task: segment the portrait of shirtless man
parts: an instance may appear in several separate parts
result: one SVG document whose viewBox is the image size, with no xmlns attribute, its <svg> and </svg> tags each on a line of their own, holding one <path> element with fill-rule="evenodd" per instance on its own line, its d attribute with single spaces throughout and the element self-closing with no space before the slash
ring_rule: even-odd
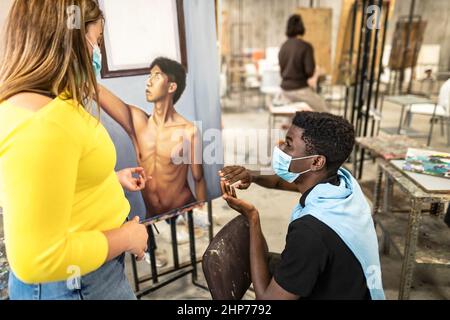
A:
<svg viewBox="0 0 450 320">
<path fill-rule="evenodd" d="M 147 115 L 143 110 L 125 103 L 105 88 L 99 85 L 99 103 L 102 109 L 124 128 L 130 137 L 134 145 L 139 165 L 143 167 L 148 178 L 142 193 L 147 210 L 147 218 L 153 217 L 187 205 L 196 202 L 206 202 L 206 183 L 203 175 L 202 160 L 202 141 L 197 127 L 176 112 L 174 106 L 181 96 L 186 86 L 186 73 L 184 67 L 176 61 L 161 57 L 154 60 L 151 65 L 146 91 L 147 101 L 154 103 L 153 115 Z M 190 169 L 195 185 L 195 196 L 191 190 L 188 183 L 188 175 Z"/>
</svg>

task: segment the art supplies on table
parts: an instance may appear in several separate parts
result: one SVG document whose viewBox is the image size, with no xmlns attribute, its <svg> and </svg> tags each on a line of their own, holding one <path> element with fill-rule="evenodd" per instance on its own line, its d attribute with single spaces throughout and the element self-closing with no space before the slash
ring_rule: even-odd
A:
<svg viewBox="0 0 450 320">
<path fill-rule="evenodd" d="M 450 178 L 450 153 L 429 150 L 409 148 L 407 152 L 406 160 L 403 166 L 403 170 L 418 173 L 440 177 L 445 178 Z"/>
</svg>

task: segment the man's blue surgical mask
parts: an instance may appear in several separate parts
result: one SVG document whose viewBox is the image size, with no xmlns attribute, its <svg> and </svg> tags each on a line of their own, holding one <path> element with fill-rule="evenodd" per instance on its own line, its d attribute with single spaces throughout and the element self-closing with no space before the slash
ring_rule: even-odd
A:
<svg viewBox="0 0 450 320">
<path fill-rule="evenodd" d="M 101 73 L 102 65 L 102 56 L 101 51 L 98 45 L 95 45 L 90 42 L 89 39 L 87 39 L 88 43 L 92 46 L 93 50 L 93 66 L 96 77 L 99 77 Z"/>
<path fill-rule="evenodd" d="M 290 166 L 292 161 L 301 160 L 311 158 L 317 156 L 315 155 L 298 158 L 293 158 L 289 155 L 284 152 L 277 146 L 274 149 L 272 157 L 272 167 L 276 175 L 277 175 L 284 180 L 292 184 L 299 176 L 308 172 L 312 170 L 312 169 L 307 170 L 299 173 L 294 173 L 289 171 Z"/>
</svg>

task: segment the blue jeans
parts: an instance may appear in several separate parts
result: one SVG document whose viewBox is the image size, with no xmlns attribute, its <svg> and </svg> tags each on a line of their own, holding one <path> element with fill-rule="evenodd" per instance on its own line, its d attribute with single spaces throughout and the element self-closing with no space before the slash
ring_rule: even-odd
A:
<svg viewBox="0 0 450 320">
<path fill-rule="evenodd" d="M 27 284 L 18 279 L 11 270 L 9 277 L 9 298 L 12 300 L 136 300 L 136 297 L 131 288 L 127 278 L 124 272 L 124 260 L 125 254 L 124 254 L 106 263 L 98 269 L 86 275 L 79 278 L 77 289 L 69 289 L 65 281 L 49 283 L 35 284 Z"/>
</svg>

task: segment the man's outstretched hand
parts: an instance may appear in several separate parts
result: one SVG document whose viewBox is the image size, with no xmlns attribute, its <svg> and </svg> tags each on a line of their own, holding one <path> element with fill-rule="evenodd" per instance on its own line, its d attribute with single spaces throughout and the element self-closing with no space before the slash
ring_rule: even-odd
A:
<svg viewBox="0 0 450 320">
<path fill-rule="evenodd" d="M 223 195 L 223 199 L 228 203 L 229 207 L 235 210 L 245 216 L 249 220 L 258 218 L 259 216 L 257 209 L 251 204 L 246 202 L 242 199 L 238 199 L 236 193 L 235 188 L 228 185 L 221 181 L 221 187 Z"/>
<path fill-rule="evenodd" d="M 223 169 L 219 171 L 219 176 L 221 177 L 221 181 L 230 186 L 234 185 L 237 188 L 243 190 L 249 188 L 252 182 L 252 178 L 249 171 L 245 168 L 240 166 L 228 166 L 223 168 Z"/>
</svg>

